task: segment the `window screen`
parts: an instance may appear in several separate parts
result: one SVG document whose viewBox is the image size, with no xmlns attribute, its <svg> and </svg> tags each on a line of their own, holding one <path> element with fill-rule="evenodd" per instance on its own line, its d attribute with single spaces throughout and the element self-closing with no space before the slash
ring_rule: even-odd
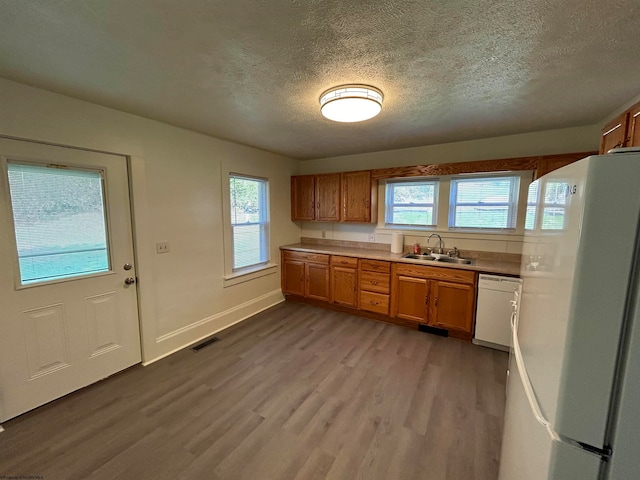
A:
<svg viewBox="0 0 640 480">
<path fill-rule="evenodd" d="M 77 276 L 109 270 L 109 258 L 102 172 L 70 168 L 48 167 L 43 165 L 12 163 L 8 164 L 8 176 L 19 263 L 21 283 L 27 284 Z"/>
<path fill-rule="evenodd" d="M 386 202 L 385 223 L 391 225 L 435 226 L 437 222 L 436 214 L 437 210 L 438 182 L 436 179 L 429 181 L 388 181 L 386 191 Z"/>
<path fill-rule="evenodd" d="M 495 176 L 491 177 L 452 178 L 451 183 L 449 218 L 449 228 L 498 229 L 515 229 L 516 223 L 518 190 L 519 186 L 519 176 Z"/>
<path fill-rule="evenodd" d="M 267 262 L 269 249 L 268 240 L 269 212 L 268 213 L 267 190 L 268 184 L 267 180 L 237 175 L 230 175 L 230 192 L 231 220 L 233 251 L 233 269 L 235 270 Z"/>
</svg>

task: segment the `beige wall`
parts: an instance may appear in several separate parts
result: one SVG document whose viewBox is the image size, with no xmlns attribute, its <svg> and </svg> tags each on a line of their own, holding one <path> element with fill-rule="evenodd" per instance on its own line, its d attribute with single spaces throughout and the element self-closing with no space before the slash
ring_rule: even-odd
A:
<svg viewBox="0 0 640 480">
<path fill-rule="evenodd" d="M 598 151 L 601 124 L 587 126 L 528 133 L 499 137 L 386 151 L 311 160 L 301 162 L 300 173 L 304 174 L 321 173 L 394 167 L 505 158 L 521 157 L 587 151 Z"/>
<path fill-rule="evenodd" d="M 362 154 L 311 160 L 301 162 L 300 170 L 302 174 L 307 174 L 443 163 L 518 157 L 586 151 L 597 151 L 599 146 L 600 130 L 600 122 L 596 125 L 528 133 L 508 136 Z M 446 227 L 429 230 L 419 230 L 405 231 L 405 244 L 409 245 L 417 241 L 424 245 L 427 237 L 430 233 L 440 233 L 447 247 L 456 246 L 460 249 L 515 253 L 521 252 L 523 226 L 523 218 L 514 234 L 478 234 L 447 231 Z M 390 243 L 393 230 L 384 227 L 384 190 L 381 186 L 379 190 L 379 223 L 375 225 L 334 224 L 326 223 L 302 223 L 302 236 L 316 238 L 327 238 L 340 240 L 373 241 L 380 243 Z M 523 179 L 521 195 L 525 195 L 530 177 Z"/>
<path fill-rule="evenodd" d="M 279 271 L 275 268 L 272 274 L 224 288 L 223 182 L 227 181 L 229 170 L 268 177 L 270 184 L 271 221 L 271 258 L 279 264 L 279 245 L 296 242 L 300 236 L 300 227 L 290 221 L 290 175 L 297 173 L 298 163 L 285 157 L 221 140 L 12 82 L 0 79 L 0 135 L 119 153 L 131 156 L 133 191 L 144 362 L 154 360 L 282 300 Z M 155 241 L 170 241 L 171 252 L 161 255 L 155 254 Z"/>
</svg>

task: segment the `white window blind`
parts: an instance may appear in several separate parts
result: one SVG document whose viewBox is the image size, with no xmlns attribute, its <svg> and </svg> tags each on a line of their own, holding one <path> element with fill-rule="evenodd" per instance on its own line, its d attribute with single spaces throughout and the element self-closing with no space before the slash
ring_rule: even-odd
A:
<svg viewBox="0 0 640 480">
<path fill-rule="evenodd" d="M 109 259 L 103 186 L 101 172 L 69 168 L 53 168 L 42 165 L 9 162 L 7 167 L 21 281 L 22 285 L 100 272 L 109 271 Z"/>
<path fill-rule="evenodd" d="M 516 229 L 517 201 L 519 185 L 519 176 L 498 176 L 484 177 L 474 176 L 472 177 L 460 177 L 451 179 L 449 219 L 449 228 L 507 230 Z"/>
<path fill-rule="evenodd" d="M 438 180 L 430 180 L 408 181 L 388 181 L 386 189 L 386 198 L 385 221 L 387 225 L 435 226 L 437 222 L 437 212 Z"/>
<path fill-rule="evenodd" d="M 231 220 L 233 251 L 233 270 L 236 270 L 268 262 L 268 230 L 269 226 L 268 195 L 268 180 L 238 175 L 230 174 L 230 192 Z"/>
</svg>

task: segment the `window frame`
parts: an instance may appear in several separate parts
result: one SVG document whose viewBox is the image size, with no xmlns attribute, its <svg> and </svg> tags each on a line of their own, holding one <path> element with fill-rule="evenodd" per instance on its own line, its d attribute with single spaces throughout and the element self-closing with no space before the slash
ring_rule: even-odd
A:
<svg viewBox="0 0 640 480">
<path fill-rule="evenodd" d="M 241 274 L 244 272 L 250 272 L 269 265 L 270 259 L 270 237 L 269 233 L 270 227 L 269 183 L 267 178 L 252 175 L 229 172 L 228 184 L 229 188 L 229 214 L 231 257 L 231 270 L 232 274 Z M 234 223 L 234 219 L 232 213 L 233 203 L 232 199 L 233 191 L 232 183 L 234 179 L 246 180 L 259 182 L 263 185 L 259 190 L 259 201 L 264 208 L 259 208 L 260 216 L 260 220 L 256 222 Z M 258 225 L 260 233 L 260 243 L 259 247 L 261 261 L 247 265 L 236 266 L 235 233 L 235 227 L 251 226 Z"/>
<path fill-rule="evenodd" d="M 386 181 L 385 190 L 385 206 L 384 217 L 385 227 L 392 228 L 417 228 L 436 229 L 438 222 L 438 211 L 440 188 L 440 179 L 437 177 L 422 177 L 417 179 L 390 179 Z M 399 204 L 393 203 L 393 190 L 396 185 L 400 185 L 405 186 L 411 184 L 434 185 L 433 203 L 415 203 Z M 432 224 L 423 224 L 395 223 L 392 221 L 393 209 L 394 206 L 405 206 L 428 207 L 432 207 Z"/>
<path fill-rule="evenodd" d="M 447 227 L 449 231 L 492 232 L 501 232 L 508 233 L 517 231 L 520 186 L 521 180 L 521 176 L 515 172 L 506 172 L 502 173 L 486 173 L 455 175 L 450 178 L 449 185 L 449 206 Z M 487 203 L 479 202 L 457 202 L 458 185 L 461 183 L 486 180 L 499 180 L 509 179 L 511 183 L 508 202 L 491 202 Z M 456 221 L 456 207 L 467 206 L 507 207 L 507 225 L 503 227 L 459 226 L 455 225 Z"/>
<path fill-rule="evenodd" d="M 8 207 L 8 218 L 10 222 L 11 243 L 14 253 L 14 278 L 16 290 L 26 289 L 53 284 L 62 283 L 115 274 L 113 269 L 111 224 L 109 210 L 109 198 L 107 186 L 107 173 L 105 168 L 98 166 L 89 166 L 66 163 L 55 166 L 43 161 L 10 157 L 4 157 L 0 163 L 6 190 L 6 199 Z M 22 165 L 28 167 L 50 168 L 65 171 L 85 172 L 99 175 L 102 201 L 102 213 L 105 237 L 105 256 L 107 263 L 107 269 L 76 273 L 65 276 L 61 275 L 25 281 L 22 277 L 22 270 L 18 245 L 16 220 L 14 210 L 14 200 L 12 196 L 9 175 L 10 165 Z"/>
</svg>

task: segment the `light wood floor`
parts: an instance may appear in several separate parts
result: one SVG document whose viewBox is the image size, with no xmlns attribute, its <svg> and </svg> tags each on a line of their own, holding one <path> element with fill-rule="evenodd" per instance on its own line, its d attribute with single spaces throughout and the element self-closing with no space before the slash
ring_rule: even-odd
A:
<svg viewBox="0 0 640 480">
<path fill-rule="evenodd" d="M 422 479 L 485 480 L 496 479 L 504 404 L 504 382 L 507 354 L 459 341 L 300 304 L 283 303 L 217 335 L 221 340 L 197 352 L 186 349 L 149 366 L 133 368 L 4 424 L 6 431 L 0 434 L 0 476 L 41 475 L 45 480 L 150 479 L 353 480 L 401 480 Z"/>
</svg>

